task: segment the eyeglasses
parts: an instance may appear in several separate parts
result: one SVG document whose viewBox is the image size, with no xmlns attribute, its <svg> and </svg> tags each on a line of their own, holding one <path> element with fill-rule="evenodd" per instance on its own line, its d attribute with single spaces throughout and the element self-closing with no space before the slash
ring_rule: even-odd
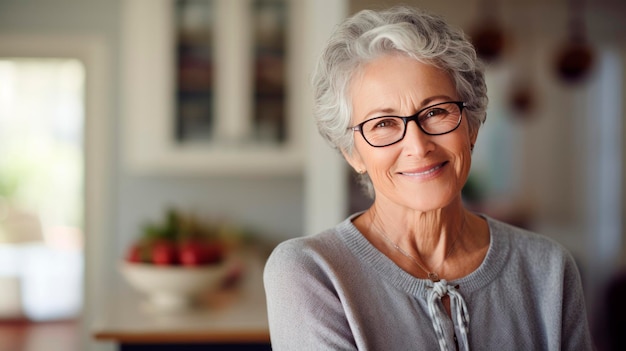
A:
<svg viewBox="0 0 626 351">
<path fill-rule="evenodd" d="M 405 136 L 407 123 L 410 121 L 415 121 L 423 133 L 433 136 L 447 134 L 457 129 L 461 122 L 463 109 L 466 105 L 465 102 L 454 101 L 435 104 L 424 108 L 415 114 L 407 117 L 393 116 L 382 116 L 369 119 L 354 126 L 347 129 L 360 132 L 366 142 L 373 147 L 385 147 L 396 143 L 402 140 Z"/>
</svg>

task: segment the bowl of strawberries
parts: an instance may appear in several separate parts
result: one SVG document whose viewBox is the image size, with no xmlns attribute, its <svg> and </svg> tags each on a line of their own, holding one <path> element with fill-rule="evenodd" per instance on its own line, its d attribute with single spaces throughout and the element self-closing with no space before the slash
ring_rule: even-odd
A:
<svg viewBox="0 0 626 351">
<path fill-rule="evenodd" d="M 177 310 L 186 309 L 196 305 L 200 297 L 220 288 L 229 277 L 240 268 L 234 254 L 237 238 L 234 228 L 228 226 L 205 223 L 193 216 L 186 215 L 176 210 L 169 210 L 163 223 L 149 223 L 144 227 L 141 237 L 130 245 L 120 265 L 120 270 L 129 285 L 145 295 L 149 304 L 160 310 Z"/>
</svg>

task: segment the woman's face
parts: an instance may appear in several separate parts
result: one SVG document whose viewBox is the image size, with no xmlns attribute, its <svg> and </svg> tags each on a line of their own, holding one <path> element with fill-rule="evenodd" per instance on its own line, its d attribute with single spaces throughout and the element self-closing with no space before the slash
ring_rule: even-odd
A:
<svg viewBox="0 0 626 351">
<path fill-rule="evenodd" d="M 409 122 L 406 127 L 406 135 L 400 142 L 386 147 L 373 147 L 368 144 L 359 132 L 355 132 L 355 146 L 351 155 L 345 154 L 348 161 L 355 170 L 366 170 L 373 183 L 377 201 L 420 211 L 427 211 L 443 208 L 459 197 L 462 188 L 467 178 L 471 163 L 471 145 L 475 142 L 476 136 L 470 134 L 467 121 L 464 114 L 461 124 L 456 130 L 444 135 L 430 136 L 421 131 L 415 122 Z M 459 100 L 453 81 L 445 71 L 402 55 L 388 55 L 375 60 L 364 66 L 362 74 L 355 77 L 350 86 L 350 95 L 353 108 L 352 126 L 372 118 L 387 115 L 410 116 L 425 107 L 438 103 Z"/>
</svg>

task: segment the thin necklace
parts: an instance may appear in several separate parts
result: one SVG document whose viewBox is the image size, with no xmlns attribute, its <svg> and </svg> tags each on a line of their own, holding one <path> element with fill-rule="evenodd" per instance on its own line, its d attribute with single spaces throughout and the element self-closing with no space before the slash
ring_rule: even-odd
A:
<svg viewBox="0 0 626 351">
<path fill-rule="evenodd" d="M 429 270 L 424 267 L 415 257 L 411 255 L 403 249 L 397 244 L 392 241 L 385 233 L 381 231 L 380 233 L 383 238 L 400 253 L 409 259 L 419 267 L 423 272 L 427 274 L 428 279 L 434 282 L 440 281 L 440 277 L 438 273 Z M 449 248 L 442 261 L 438 268 L 438 270 L 442 267 L 445 261 L 453 251 L 456 243 L 464 228 L 466 221 L 464 217 L 463 225 L 460 231 L 456 236 L 452 244 Z M 418 255 L 419 258 L 419 252 Z"/>
</svg>

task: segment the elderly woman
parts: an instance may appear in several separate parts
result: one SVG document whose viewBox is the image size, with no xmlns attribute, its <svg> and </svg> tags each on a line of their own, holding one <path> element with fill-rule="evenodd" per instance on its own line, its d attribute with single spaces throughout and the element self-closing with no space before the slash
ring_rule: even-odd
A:
<svg viewBox="0 0 626 351">
<path fill-rule="evenodd" d="M 401 7 L 379 12 L 363 11 L 344 22 L 332 36 L 314 72 L 315 114 L 320 133 L 338 149 L 369 186 L 375 201 L 367 211 L 354 214 L 333 228 L 313 236 L 292 239 L 278 245 L 268 260 L 264 275 L 272 345 L 275 350 L 581 350 L 592 349 L 580 279 L 574 260 L 561 246 L 548 239 L 465 209 L 460 195 L 470 169 L 472 150 L 486 110 L 487 98 L 483 71 L 472 46 L 462 33 L 439 18 L 411 8 Z"/>
</svg>

